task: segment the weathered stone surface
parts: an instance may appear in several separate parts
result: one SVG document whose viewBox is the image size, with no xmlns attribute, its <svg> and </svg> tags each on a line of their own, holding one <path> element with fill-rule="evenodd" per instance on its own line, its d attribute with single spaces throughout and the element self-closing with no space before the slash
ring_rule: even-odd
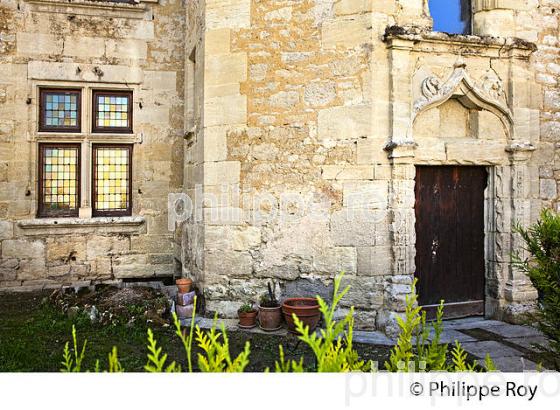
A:
<svg viewBox="0 0 560 410">
<path fill-rule="evenodd" d="M 44 260 L 45 256 L 45 245 L 43 241 L 37 240 L 28 240 L 19 239 L 15 240 L 6 240 L 2 242 L 2 257 L 5 258 L 31 259 Z"/>
<path fill-rule="evenodd" d="M 426 1 L 307 0 L 297 1 L 211 0 L 207 2 L 170 0 L 117 6 L 98 3 L 94 8 L 71 3 L 6 2 L 1 19 L 0 110 L 0 287 L 46 286 L 77 281 L 106 281 L 183 274 L 193 278 L 212 309 L 233 317 L 240 301 L 260 295 L 270 279 L 285 290 L 303 280 L 329 285 L 337 271 L 345 270 L 353 287 L 344 303 L 359 306 L 355 321 L 358 325 L 396 331 L 395 319 L 410 291 L 416 243 L 414 223 L 416 165 L 474 165 L 488 168 L 488 230 L 488 262 L 491 314 L 513 320 L 531 307 L 536 294 L 525 279 L 511 278 L 504 251 L 521 243 L 511 232 L 511 221 L 534 222 L 542 205 L 559 208 L 559 159 L 558 22 L 549 0 L 474 1 L 474 37 L 434 33 Z M 82 134 L 71 137 L 82 144 L 82 192 L 80 217 L 34 222 L 37 199 L 37 142 L 51 138 L 37 132 L 38 88 L 49 85 L 60 88 L 83 86 Z M 133 133 L 109 139 L 133 145 L 132 219 L 91 218 L 91 145 L 101 136 L 89 135 L 92 120 L 85 101 L 87 90 L 107 87 L 133 90 Z M 167 195 L 183 192 L 190 196 L 195 210 L 181 221 L 168 220 Z"/>
</svg>

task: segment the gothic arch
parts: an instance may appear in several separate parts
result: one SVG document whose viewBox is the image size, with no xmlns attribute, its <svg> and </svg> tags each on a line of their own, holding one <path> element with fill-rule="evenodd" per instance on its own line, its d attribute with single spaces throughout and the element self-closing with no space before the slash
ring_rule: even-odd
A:
<svg viewBox="0 0 560 410">
<path fill-rule="evenodd" d="M 513 137 L 513 116 L 506 103 L 502 83 L 498 76 L 492 71 L 487 72 L 483 77 L 478 85 L 468 76 L 465 62 L 459 61 L 454 66 L 454 70 L 448 79 L 443 83 L 437 76 L 428 76 L 422 81 L 421 88 L 422 95 L 413 102 L 411 129 L 408 131 L 412 134 L 414 123 L 420 114 L 432 108 L 438 107 L 452 98 L 458 99 L 466 108 L 491 112 L 499 118 L 504 128 L 508 141 Z M 409 140 L 413 140 L 413 135 L 409 136 Z"/>
</svg>

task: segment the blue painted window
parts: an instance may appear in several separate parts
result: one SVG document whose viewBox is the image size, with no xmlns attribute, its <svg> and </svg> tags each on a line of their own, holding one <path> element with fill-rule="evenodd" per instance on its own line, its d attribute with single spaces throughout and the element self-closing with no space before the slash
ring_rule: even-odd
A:
<svg viewBox="0 0 560 410">
<path fill-rule="evenodd" d="M 452 34 L 471 34 L 471 0 L 429 0 L 429 6 L 431 17 L 432 15 L 434 26 L 433 31 L 444 32 Z"/>
</svg>

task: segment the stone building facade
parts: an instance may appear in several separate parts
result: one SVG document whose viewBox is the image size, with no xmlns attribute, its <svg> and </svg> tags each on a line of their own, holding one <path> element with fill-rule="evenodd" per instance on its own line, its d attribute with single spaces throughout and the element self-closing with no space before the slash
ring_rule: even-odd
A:
<svg viewBox="0 0 560 410">
<path fill-rule="evenodd" d="M 521 243 L 512 226 L 535 221 L 542 207 L 558 208 L 560 175 L 558 0 L 473 0 L 471 35 L 451 35 L 433 32 L 428 0 L 152 0 L 129 4 L 82 0 L 3 0 L 0 27 L 0 181 L 1 245 L 0 288 L 9 289 L 185 275 L 193 277 L 208 311 L 234 317 L 239 304 L 264 292 L 271 280 L 282 297 L 297 294 L 329 294 L 333 275 L 342 270 L 351 289 L 343 301 L 345 308 L 355 305 L 357 322 L 360 327 L 394 330 L 394 317 L 401 312 L 415 272 L 415 177 L 418 166 L 484 166 L 489 177 L 484 195 L 485 316 L 513 320 L 532 305 L 537 295 L 525 276 L 511 265 L 511 254 Z M 40 143 L 70 141 L 81 143 L 82 177 L 79 216 L 69 218 L 37 218 Z M 132 145 L 132 210 L 128 216 L 92 216 L 92 151 L 98 143 Z M 83 98 L 81 133 L 38 132 L 41 88 L 80 88 Z M 133 90 L 133 132 L 101 135 L 86 126 L 96 114 L 88 103 L 95 90 Z"/>
</svg>

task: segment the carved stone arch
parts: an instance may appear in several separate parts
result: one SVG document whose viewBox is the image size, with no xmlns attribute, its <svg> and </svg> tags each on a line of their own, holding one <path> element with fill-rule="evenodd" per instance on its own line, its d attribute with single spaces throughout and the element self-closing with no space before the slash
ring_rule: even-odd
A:
<svg viewBox="0 0 560 410">
<path fill-rule="evenodd" d="M 454 65 L 454 70 L 448 79 L 443 83 L 438 77 L 432 75 L 425 78 L 421 85 L 421 96 L 413 102 L 412 119 L 408 138 L 409 142 L 414 140 L 413 131 L 414 123 L 420 114 L 432 108 L 438 107 L 452 98 L 456 99 L 469 109 L 484 110 L 492 113 L 498 117 L 503 125 L 508 140 L 512 140 L 514 127 L 513 116 L 507 105 L 502 83 L 498 76 L 492 71 L 487 72 L 483 77 L 478 85 L 468 76 L 465 62 L 459 61 Z"/>
</svg>

